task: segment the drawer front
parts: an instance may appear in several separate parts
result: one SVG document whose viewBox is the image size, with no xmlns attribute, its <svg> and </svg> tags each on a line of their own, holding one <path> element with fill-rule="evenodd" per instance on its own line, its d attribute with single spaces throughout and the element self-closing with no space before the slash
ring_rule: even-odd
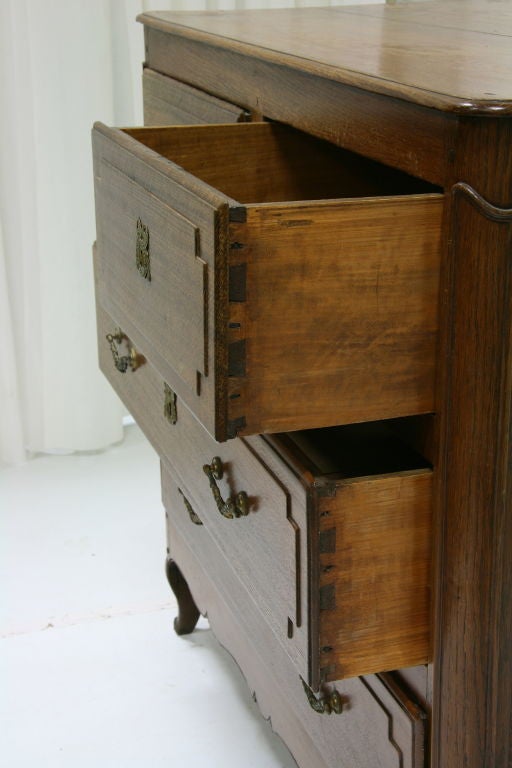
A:
<svg viewBox="0 0 512 768">
<path fill-rule="evenodd" d="M 181 482 L 183 508 L 190 506 L 207 528 L 226 558 L 237 564 L 237 578 L 241 581 L 256 606 L 303 675 L 307 677 L 307 622 L 303 621 L 307 583 L 300 564 L 307 558 L 305 535 L 305 493 L 293 477 L 289 478 L 277 467 L 278 473 L 273 471 L 277 461 L 268 446 L 258 455 L 240 439 L 220 445 L 213 440 L 185 406 L 178 399 L 175 419 L 170 419 L 169 392 L 166 397 L 164 381 L 150 363 L 145 361 L 134 371 L 128 369 L 124 374 L 116 368 L 107 335 L 115 332 L 118 326 L 111 316 L 97 305 L 99 357 L 101 369 L 164 461 L 172 465 Z M 231 498 L 235 499 L 241 491 L 247 493 L 246 514 L 233 513 L 223 504 Z M 222 465 L 222 478 L 207 477 L 203 467 L 211 464 L 214 457 L 219 457 Z"/>
<path fill-rule="evenodd" d="M 211 125 L 119 130 L 98 126 L 94 132 L 95 171 L 100 298 L 167 381 L 219 442 L 231 437 L 404 416 L 432 412 L 436 355 L 440 225 L 443 199 L 439 194 L 419 194 L 421 183 L 282 126 L 254 123 L 242 125 Z M 141 249 L 143 260 L 148 252 L 152 279 L 141 276 L 136 260 Z"/>
<path fill-rule="evenodd" d="M 213 287 L 214 265 L 222 203 L 219 195 L 197 195 L 193 183 L 189 189 L 182 184 L 184 174 L 178 170 L 165 176 L 143 156 L 133 155 L 125 145 L 111 141 L 106 135 L 96 131 L 94 145 L 97 238 L 96 283 L 99 300 L 118 321 L 133 341 L 158 368 L 161 374 L 177 393 L 188 401 L 208 429 L 214 430 L 215 401 L 212 386 L 215 380 L 213 348 L 210 342 L 214 334 Z"/>
<path fill-rule="evenodd" d="M 422 768 L 425 764 L 425 714 L 388 676 L 369 676 L 341 681 L 324 687 L 322 695 L 337 691 L 343 703 L 342 714 L 319 714 L 313 710 L 306 696 L 300 676 L 260 613 L 253 609 L 251 597 L 237 577 L 236 567 L 220 550 L 206 527 L 192 524 L 178 487 L 180 482 L 164 464 L 162 470 L 163 493 L 167 511 L 168 553 L 175 559 L 186 578 L 201 612 L 205 613 L 216 636 L 234 657 L 253 692 L 264 717 L 271 720 L 273 730 L 282 737 L 301 768 L 338 768 L 341 763 L 358 768 Z"/>
<path fill-rule="evenodd" d="M 236 122 L 245 122 L 248 118 L 248 113 L 242 108 L 212 96 L 197 89 L 147 68 L 143 72 L 144 125 L 160 126 L 165 125 L 220 124 Z"/>
<path fill-rule="evenodd" d="M 227 560 L 233 563 L 236 578 L 243 584 L 250 598 L 300 671 L 306 676 L 308 661 L 307 617 L 303 620 L 301 585 L 301 562 L 306 542 L 300 540 L 304 536 L 305 502 L 304 491 L 298 499 L 289 485 L 271 472 L 265 460 L 265 453 L 254 453 L 241 439 L 221 445 L 215 444 L 188 412 L 184 414 L 182 408 L 180 428 L 166 446 L 165 458 L 170 461 L 180 481 L 184 505 L 192 507 Z M 222 472 L 207 477 L 202 467 L 210 465 L 215 458 Z M 236 508 L 241 493 L 246 494 L 245 509 Z"/>
</svg>

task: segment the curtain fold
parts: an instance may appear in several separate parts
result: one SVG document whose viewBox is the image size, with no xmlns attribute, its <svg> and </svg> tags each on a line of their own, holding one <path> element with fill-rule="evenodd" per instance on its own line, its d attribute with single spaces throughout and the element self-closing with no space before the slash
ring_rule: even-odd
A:
<svg viewBox="0 0 512 768">
<path fill-rule="evenodd" d="M 95 119 L 119 126 L 142 123 L 141 64 L 143 57 L 143 31 L 134 16 L 151 8 L 184 10 L 250 8 L 346 4 L 350 0 L 308 0 L 222 0 L 189 0 L 183 1 L 117 0 L 2 0 L 0 7 L 0 289 L 0 462 L 17 463 L 38 452 L 65 452 L 101 449 L 121 439 L 124 408 L 98 370 L 97 362 L 91 246 L 95 237 L 93 180 L 89 131 Z"/>
<path fill-rule="evenodd" d="M 0 221 L 0 347 L 2 351 L 2 362 L 0 366 L 0 437 L 0 456 L 11 463 L 20 463 L 24 458 L 22 409 L 20 400 L 11 311 L 5 265 L 5 251 Z"/>
<path fill-rule="evenodd" d="M 94 239 L 94 203 L 90 145 L 90 126 L 95 118 L 114 122 L 110 11 L 108 4 L 99 0 L 38 3 L 27 0 L 4 0 L 0 12 L 0 47 L 2 59 L 0 93 L 2 115 L 0 141 L 0 211 L 3 234 L 3 270 L 10 300 L 3 303 L 2 349 L 12 341 L 13 354 L 2 362 L 2 413 L 9 411 L 14 400 L 19 403 L 20 418 L 3 419 L 0 424 L 2 460 L 13 464 L 23 458 L 23 449 L 29 453 L 99 449 L 122 438 L 122 407 L 98 370 L 95 342 L 91 246 Z"/>
</svg>

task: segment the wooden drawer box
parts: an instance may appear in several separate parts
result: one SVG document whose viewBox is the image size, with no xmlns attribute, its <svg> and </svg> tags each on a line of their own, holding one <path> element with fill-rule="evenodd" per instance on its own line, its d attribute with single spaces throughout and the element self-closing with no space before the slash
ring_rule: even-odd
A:
<svg viewBox="0 0 512 768">
<path fill-rule="evenodd" d="M 392 675 L 358 677 L 323 685 L 318 698 L 327 696 L 336 690 L 342 702 L 342 713 L 328 715 L 313 710 L 305 693 L 300 677 L 289 661 L 283 648 L 259 613 L 251 609 L 252 599 L 238 578 L 236 564 L 224 557 L 205 525 L 193 524 L 183 501 L 179 480 L 168 466 L 162 463 L 162 487 L 167 517 L 168 555 L 177 561 L 192 591 L 194 599 L 202 613 L 206 614 L 217 638 L 236 660 L 265 718 L 270 719 L 273 730 L 285 740 L 301 768 L 338 768 L 342 765 L 364 768 L 425 768 L 426 715 L 397 683 Z"/>
<path fill-rule="evenodd" d="M 100 366 L 162 458 L 173 467 L 180 480 L 184 497 L 203 523 L 226 558 L 237 564 L 237 578 L 301 675 L 315 690 L 321 682 L 427 662 L 429 649 L 430 511 L 432 474 L 421 457 L 407 449 L 384 424 L 357 425 L 263 437 L 255 436 L 217 444 L 179 400 L 173 425 L 164 414 L 164 381 L 147 361 L 134 372 L 121 373 L 115 368 L 105 336 L 115 328 L 115 322 L 98 306 Z M 247 494 L 245 506 L 233 507 L 240 491 Z"/>
<path fill-rule="evenodd" d="M 429 658 L 432 472 L 423 458 L 403 444 L 387 424 L 380 422 L 269 436 L 265 439 L 304 486 L 304 500 L 308 521 L 308 596 L 310 680 L 315 690 L 319 682 L 425 663 Z M 256 438 L 246 438 L 253 446 Z"/>
<path fill-rule="evenodd" d="M 443 198 L 422 182 L 285 127 L 267 123 L 122 129 L 96 125 L 93 134 L 95 172 L 99 299 L 217 441 L 238 435 L 293 430 L 432 412 L 438 299 L 439 239 Z"/>
</svg>

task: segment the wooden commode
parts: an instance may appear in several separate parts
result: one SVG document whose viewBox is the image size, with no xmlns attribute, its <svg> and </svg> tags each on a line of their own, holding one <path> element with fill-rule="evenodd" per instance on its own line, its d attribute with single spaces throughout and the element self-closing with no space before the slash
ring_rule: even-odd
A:
<svg viewBox="0 0 512 768">
<path fill-rule="evenodd" d="M 178 600 L 177 633 L 192 632 L 201 611 L 238 663 L 263 712 L 303 768 L 512 768 L 512 584 L 511 433 L 512 353 L 512 0 L 436 0 L 410 4 L 222 12 L 145 12 L 144 127 L 117 129 L 97 123 L 93 130 L 97 236 L 94 252 L 100 366 L 160 456 L 168 536 L 167 576 Z"/>
</svg>

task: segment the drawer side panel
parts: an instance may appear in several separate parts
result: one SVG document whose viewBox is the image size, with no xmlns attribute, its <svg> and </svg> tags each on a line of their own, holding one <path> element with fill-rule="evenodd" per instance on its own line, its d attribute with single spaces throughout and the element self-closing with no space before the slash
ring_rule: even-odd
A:
<svg viewBox="0 0 512 768">
<path fill-rule="evenodd" d="M 430 621 L 431 537 L 432 472 L 426 470 L 388 476 L 342 481 L 331 498 L 323 496 L 318 499 L 319 573 L 319 592 L 330 598 L 323 603 L 319 598 L 319 640 L 321 676 L 329 680 L 426 663 L 429 659 Z"/>
<path fill-rule="evenodd" d="M 444 199 L 438 195 L 428 195 L 266 206 L 248 206 L 246 224 L 231 224 L 231 239 L 240 244 L 236 254 L 237 264 L 245 263 L 247 292 L 245 304 L 230 304 L 231 314 L 238 324 L 237 336 L 246 340 L 246 375 L 229 381 L 236 416 L 245 416 L 246 424 L 239 434 L 289 431 L 426 413 L 434 411 L 435 362 L 438 326 L 438 298 L 441 220 Z"/>
</svg>

